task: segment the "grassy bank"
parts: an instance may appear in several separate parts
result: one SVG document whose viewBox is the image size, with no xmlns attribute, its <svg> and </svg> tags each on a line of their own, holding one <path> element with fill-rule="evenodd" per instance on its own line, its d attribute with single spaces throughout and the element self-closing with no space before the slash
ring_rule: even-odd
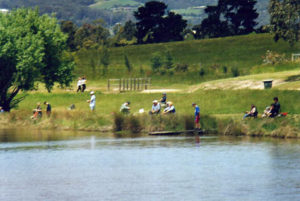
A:
<svg viewBox="0 0 300 201">
<path fill-rule="evenodd" d="M 300 106 L 297 102 L 300 97 L 299 91 L 294 91 L 274 90 L 263 90 L 200 90 L 193 93 L 176 93 L 168 94 L 168 99 L 174 102 L 177 112 L 176 116 L 164 117 L 151 117 L 147 114 L 139 115 L 137 110 L 144 108 L 146 112 L 151 109 L 152 100 L 160 98 L 161 94 L 124 93 L 118 94 L 112 94 L 96 93 L 97 100 L 95 112 L 91 112 L 86 101 L 90 98 L 88 93 L 80 94 L 75 94 L 70 92 L 49 94 L 45 93 L 30 93 L 23 102 L 20 103 L 19 108 L 14 110 L 9 114 L 0 115 L 1 128 L 9 128 L 20 127 L 50 129 L 95 130 L 111 130 L 115 120 L 115 114 L 119 112 L 120 105 L 126 101 L 131 101 L 132 119 L 127 120 L 126 126 L 122 126 L 125 130 L 138 131 L 173 130 L 181 130 L 193 128 L 193 109 L 191 105 L 192 102 L 197 102 L 201 109 L 201 113 L 203 116 L 201 124 L 206 129 L 217 129 L 221 133 L 228 133 L 224 131 L 227 125 L 239 125 L 243 126 L 246 122 L 248 128 L 246 133 L 255 133 L 251 128 L 259 128 L 260 122 L 264 122 L 268 125 L 268 120 L 251 120 L 248 122 L 257 122 L 257 125 L 253 126 L 246 121 L 242 121 L 243 112 L 249 110 L 250 104 L 255 103 L 260 113 L 262 113 L 265 107 L 271 104 L 273 96 L 278 96 L 282 107 L 282 111 L 289 113 L 288 117 L 278 121 L 288 122 L 286 124 L 298 129 L 298 123 L 295 119 L 299 114 Z M 35 107 L 37 102 L 42 102 L 46 100 L 51 103 L 53 110 L 52 116 L 48 118 L 44 115 L 43 119 L 35 120 L 31 120 L 32 110 Z M 67 110 L 71 104 L 75 104 L 76 110 Z M 265 128 L 266 132 L 262 132 L 270 134 L 268 128 Z M 275 127 L 272 131 L 281 128 Z M 262 125 L 263 129 L 267 125 Z M 273 120 L 270 120 L 271 124 Z"/>
</svg>

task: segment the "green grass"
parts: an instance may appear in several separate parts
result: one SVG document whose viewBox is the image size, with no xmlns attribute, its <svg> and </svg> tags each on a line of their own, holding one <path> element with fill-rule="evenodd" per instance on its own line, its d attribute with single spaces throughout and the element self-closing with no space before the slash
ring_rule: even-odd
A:
<svg viewBox="0 0 300 201">
<path fill-rule="evenodd" d="M 91 8 L 100 9 L 111 9 L 117 7 L 124 7 L 128 6 L 133 7 L 137 7 L 141 4 L 133 0 L 99 0 L 94 4 L 90 6 Z"/>
<path fill-rule="evenodd" d="M 225 90 L 218 90 L 198 91 L 194 93 L 172 93 L 168 94 L 168 100 L 173 102 L 179 114 L 189 114 L 193 113 L 192 102 L 197 102 L 201 108 L 201 112 L 205 114 L 241 114 L 248 109 L 253 102 L 258 108 L 259 112 L 262 112 L 266 106 L 270 105 L 274 96 L 278 96 L 282 107 L 282 111 L 287 112 L 290 114 L 300 114 L 300 105 L 298 102 L 300 95 L 297 91 L 289 91 L 275 90 Z M 137 113 L 139 109 L 143 108 L 147 111 L 150 110 L 153 100 L 161 98 L 161 94 L 124 93 L 118 94 L 108 94 L 96 93 L 97 101 L 96 108 L 97 114 L 109 117 L 112 112 L 119 111 L 120 105 L 126 101 L 131 101 L 132 112 Z M 62 111 L 66 111 L 68 106 L 72 104 L 76 105 L 77 110 L 85 112 L 89 112 L 89 108 L 86 102 L 89 98 L 88 92 L 84 94 L 64 93 L 51 94 L 43 93 L 34 93 L 28 95 L 24 101 L 20 103 L 19 110 L 31 111 L 31 109 L 35 108 L 37 102 L 49 101 L 53 105 L 53 110 Z"/>
<path fill-rule="evenodd" d="M 300 52 L 300 43 L 297 43 L 294 47 L 290 47 L 289 44 L 281 40 L 276 43 L 273 40 L 272 35 L 268 34 L 249 34 L 251 35 L 211 39 L 164 43 L 157 44 L 135 45 L 123 47 L 110 48 L 110 63 L 108 73 L 105 77 L 100 74 L 101 66 L 98 59 L 99 55 L 99 51 L 82 50 L 74 55 L 77 65 L 76 74 L 84 74 L 88 76 L 92 79 L 100 80 L 110 78 L 133 77 L 142 77 L 146 76 L 151 77 L 163 85 L 168 84 L 172 84 L 180 82 L 185 82 L 185 84 L 193 84 L 210 80 L 232 77 L 231 69 L 237 68 L 241 75 L 252 74 L 266 72 L 275 72 L 294 69 L 299 66 L 296 64 L 286 63 L 275 66 L 262 66 L 263 61 L 262 56 L 269 50 L 280 53 L 284 53 L 288 59 L 292 53 Z M 174 64 L 189 64 L 189 72 L 185 73 L 179 72 L 171 76 L 166 75 L 164 76 L 153 74 L 151 70 L 151 58 L 154 53 L 158 53 L 163 57 L 168 50 L 174 59 Z M 124 62 L 124 53 L 128 56 L 129 60 L 133 67 L 133 71 L 130 73 L 127 72 Z M 201 77 L 198 73 L 202 67 L 206 71 L 205 75 Z M 97 71 L 92 72 L 90 63 L 93 63 Z M 228 72 L 223 74 L 223 67 L 226 67 Z"/>
</svg>

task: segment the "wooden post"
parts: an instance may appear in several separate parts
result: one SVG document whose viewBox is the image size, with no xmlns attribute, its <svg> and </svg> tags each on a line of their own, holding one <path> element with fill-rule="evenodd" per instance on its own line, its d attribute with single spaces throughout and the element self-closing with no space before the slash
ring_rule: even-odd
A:
<svg viewBox="0 0 300 201">
<path fill-rule="evenodd" d="M 126 86 L 127 90 L 126 88 L 127 92 L 129 88 L 129 79 L 126 79 Z"/>
<path fill-rule="evenodd" d="M 132 86 L 133 82 L 132 84 L 132 78 L 130 78 L 130 91 L 132 91 Z"/>
<path fill-rule="evenodd" d="M 108 86 L 107 87 L 109 92 L 110 90 L 110 79 L 108 79 Z"/>
<path fill-rule="evenodd" d="M 148 83 L 148 79 L 146 77 L 145 80 L 145 90 L 149 89 L 148 88 L 148 85 L 147 87 Z"/>
<path fill-rule="evenodd" d="M 138 78 L 138 85 L 137 89 L 139 92 L 140 88 L 140 78 Z"/>
<path fill-rule="evenodd" d="M 123 91 L 125 91 L 125 79 L 123 79 Z"/>
<path fill-rule="evenodd" d="M 121 79 L 119 79 L 119 90 L 121 93 Z"/>
<path fill-rule="evenodd" d="M 134 78 L 134 91 L 136 91 L 136 78 Z"/>
</svg>

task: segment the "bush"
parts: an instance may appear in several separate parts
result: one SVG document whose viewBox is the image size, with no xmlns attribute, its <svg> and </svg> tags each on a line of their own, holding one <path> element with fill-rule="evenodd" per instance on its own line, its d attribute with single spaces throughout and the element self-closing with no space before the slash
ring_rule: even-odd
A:
<svg viewBox="0 0 300 201">
<path fill-rule="evenodd" d="M 186 64 L 177 64 L 175 68 L 175 71 L 178 72 L 188 72 L 189 68 L 188 70 L 189 66 Z"/>
<path fill-rule="evenodd" d="M 119 113 L 114 113 L 113 119 L 114 117 L 114 123 L 113 130 L 116 131 L 122 131 L 124 128 L 124 124 L 125 118 L 123 114 Z"/>
<path fill-rule="evenodd" d="M 154 73 L 159 72 L 161 67 L 162 67 L 163 63 L 163 59 L 161 57 L 159 53 L 155 53 L 152 57 L 151 60 L 151 64 L 152 70 Z"/>
<path fill-rule="evenodd" d="M 286 61 L 286 59 L 285 54 L 281 54 L 267 50 L 266 54 L 262 56 L 263 60 L 263 64 L 270 64 L 272 65 L 279 64 Z"/>
<path fill-rule="evenodd" d="M 239 68 L 234 67 L 232 68 L 231 69 L 231 70 L 233 77 L 238 77 L 240 74 L 239 70 L 237 69 Z"/>
<path fill-rule="evenodd" d="M 126 130 L 131 131 L 133 133 L 140 133 L 143 129 L 143 127 L 140 121 L 140 118 L 132 115 L 130 115 L 127 119 L 126 117 L 125 124 L 126 126 Z"/>
<path fill-rule="evenodd" d="M 205 72 L 204 68 L 201 68 L 199 72 L 199 74 L 202 78 L 205 74 Z"/>
<path fill-rule="evenodd" d="M 228 71 L 227 66 L 223 66 L 223 73 L 226 74 L 227 74 Z"/>
</svg>

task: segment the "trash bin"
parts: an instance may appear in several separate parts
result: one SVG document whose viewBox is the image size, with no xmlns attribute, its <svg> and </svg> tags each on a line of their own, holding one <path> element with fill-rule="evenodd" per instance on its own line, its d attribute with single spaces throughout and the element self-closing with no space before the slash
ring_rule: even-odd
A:
<svg viewBox="0 0 300 201">
<path fill-rule="evenodd" d="M 268 89 L 272 88 L 272 84 L 273 80 L 265 80 L 263 81 L 264 85 L 264 89 Z"/>
</svg>

